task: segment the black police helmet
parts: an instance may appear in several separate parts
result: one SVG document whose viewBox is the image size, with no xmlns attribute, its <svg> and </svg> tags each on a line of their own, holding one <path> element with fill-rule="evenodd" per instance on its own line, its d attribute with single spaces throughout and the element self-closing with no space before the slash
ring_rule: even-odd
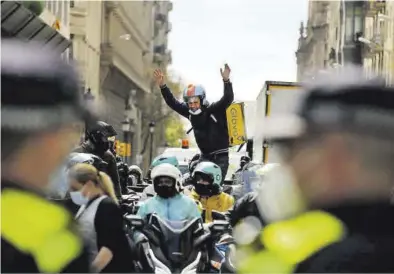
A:
<svg viewBox="0 0 394 274">
<path fill-rule="evenodd" d="M 2 101 L 1 113 L 2 125 L 2 129 L 12 132 L 37 132 L 54 128 L 59 127 L 64 124 L 71 124 L 77 122 L 84 121 L 91 122 L 96 120 L 91 110 L 87 109 L 83 101 L 80 90 L 79 77 L 74 67 L 64 62 L 58 53 L 45 48 L 40 44 L 28 43 L 12 39 L 3 39 L 1 42 L 1 80 L 2 89 L 1 93 Z"/>
</svg>

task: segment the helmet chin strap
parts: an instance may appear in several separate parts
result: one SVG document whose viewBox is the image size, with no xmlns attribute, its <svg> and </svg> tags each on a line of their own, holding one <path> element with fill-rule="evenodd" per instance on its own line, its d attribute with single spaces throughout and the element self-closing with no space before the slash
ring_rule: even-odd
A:
<svg viewBox="0 0 394 274">
<path fill-rule="evenodd" d="M 201 114 L 202 110 L 200 109 L 193 111 L 189 109 L 189 113 L 193 115 L 196 115 Z"/>
</svg>

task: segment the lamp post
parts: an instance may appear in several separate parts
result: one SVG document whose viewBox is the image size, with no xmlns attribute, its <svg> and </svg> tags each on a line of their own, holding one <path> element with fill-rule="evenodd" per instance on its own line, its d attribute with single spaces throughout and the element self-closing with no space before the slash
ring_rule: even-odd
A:
<svg viewBox="0 0 394 274">
<path fill-rule="evenodd" d="M 153 155 L 153 137 L 155 129 L 155 122 L 151 121 L 149 124 L 150 140 L 150 161 L 149 163 L 153 162 L 152 161 Z"/>
<path fill-rule="evenodd" d="M 128 163 L 127 160 L 127 149 L 129 142 L 128 138 L 131 131 L 131 125 L 130 120 L 126 117 L 124 121 L 122 121 L 122 130 L 124 134 L 124 142 L 126 147 L 125 148 L 124 162 L 127 163 Z"/>
</svg>

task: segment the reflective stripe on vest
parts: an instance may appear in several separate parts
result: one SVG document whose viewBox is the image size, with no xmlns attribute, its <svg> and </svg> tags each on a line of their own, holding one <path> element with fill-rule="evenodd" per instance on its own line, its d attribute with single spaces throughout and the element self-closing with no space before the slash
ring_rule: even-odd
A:
<svg viewBox="0 0 394 274">
<path fill-rule="evenodd" d="M 244 258 L 238 265 L 239 273 L 292 273 L 298 264 L 302 262 L 323 248 L 341 240 L 345 234 L 345 230 L 343 224 L 335 217 L 323 211 L 311 211 L 295 218 L 288 220 L 270 224 L 264 228 L 260 236 L 260 239 L 266 249 L 256 252 L 249 250 L 243 250 L 248 254 L 240 257 Z"/>
<path fill-rule="evenodd" d="M 13 245 L 17 249 L 32 256 L 41 272 L 59 272 L 64 268 L 82 252 L 82 244 L 78 236 L 70 230 L 69 226 L 72 219 L 71 215 L 63 208 L 47 201 L 43 198 L 27 192 L 11 189 L 6 189 L 2 191 L 1 204 L 1 231 L 2 237 Z"/>
</svg>

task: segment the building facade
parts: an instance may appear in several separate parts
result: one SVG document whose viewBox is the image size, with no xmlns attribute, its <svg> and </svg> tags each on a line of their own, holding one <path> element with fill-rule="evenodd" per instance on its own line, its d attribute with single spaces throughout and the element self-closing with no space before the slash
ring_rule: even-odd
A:
<svg viewBox="0 0 394 274">
<path fill-rule="evenodd" d="M 159 1 L 71 1 L 70 30 L 73 46 L 71 54 L 78 64 L 81 72 L 81 80 L 85 90 L 89 90 L 100 104 L 102 119 L 114 126 L 118 133 L 117 137 L 119 141 L 131 144 L 131 153 L 124 159 L 130 163 L 135 163 L 143 150 L 144 140 L 144 117 L 145 110 L 152 98 L 152 71 L 155 54 L 154 40 L 155 36 L 155 6 Z"/>
<path fill-rule="evenodd" d="M 310 75 L 324 69 L 350 63 L 364 66 L 365 70 L 372 75 L 376 73 L 384 75 L 388 83 L 394 83 L 393 69 L 394 57 L 393 49 L 394 41 L 394 2 L 390 1 L 309 1 L 308 23 L 306 29 L 302 26 L 300 30 L 300 36 L 298 44 L 297 56 L 298 80 L 300 81 L 306 78 Z"/>
</svg>

